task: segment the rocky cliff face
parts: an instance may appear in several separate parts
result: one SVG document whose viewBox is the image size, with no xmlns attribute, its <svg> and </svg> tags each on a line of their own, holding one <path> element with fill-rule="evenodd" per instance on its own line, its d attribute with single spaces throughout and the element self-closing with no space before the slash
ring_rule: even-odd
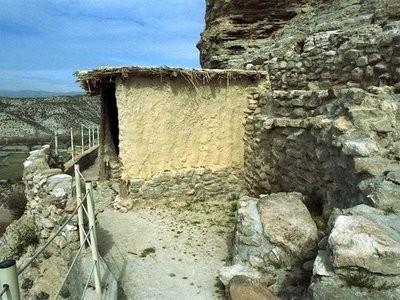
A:
<svg viewBox="0 0 400 300">
<path fill-rule="evenodd" d="M 245 165 L 249 187 L 255 194 L 268 192 L 297 191 L 319 199 L 325 215 L 328 216 L 333 207 L 347 208 L 360 203 L 388 208 L 400 208 L 397 202 L 380 199 L 371 187 L 384 170 L 397 168 L 400 145 L 399 127 L 400 67 L 400 2 L 387 0 L 338 0 L 328 3 L 324 1 L 297 2 L 293 1 L 274 5 L 263 2 L 220 1 L 210 0 L 207 6 L 207 26 L 200 43 L 203 66 L 222 68 L 246 68 L 268 70 L 272 89 L 270 93 L 253 95 L 254 108 L 246 119 Z M 241 50 L 234 49 L 231 45 L 242 46 Z"/>
<path fill-rule="evenodd" d="M 353 0 L 349 1 L 339 0 L 334 1 L 314 0 L 294 0 L 278 1 L 208 0 L 207 4 L 206 17 L 206 28 L 197 47 L 200 49 L 202 66 L 208 68 L 243 68 L 248 62 L 266 70 L 265 62 L 278 54 L 291 56 L 292 52 L 301 54 L 309 49 L 313 41 L 326 47 L 331 43 L 337 47 L 349 41 L 349 37 L 353 37 L 358 40 L 358 46 L 367 43 L 364 36 L 375 37 L 375 42 L 383 32 L 393 30 L 400 11 L 400 5 L 397 1 L 385 0 L 381 1 L 369 0 Z M 315 50 L 310 56 L 318 55 Z M 329 39 L 330 34 L 336 34 Z"/>
<path fill-rule="evenodd" d="M 206 28 L 198 45 L 201 53 L 201 63 L 204 68 L 216 68 L 235 67 L 230 62 L 243 55 L 261 48 L 267 39 L 301 11 L 301 7 L 307 0 L 290 0 L 280 1 L 268 0 L 266 1 L 254 0 L 247 1 L 243 0 L 208 0 L 206 10 Z"/>
<path fill-rule="evenodd" d="M 365 299 L 394 299 L 399 297 L 400 281 L 397 273 L 392 270 L 386 273 L 374 269 L 374 253 L 380 253 L 378 243 L 367 252 L 361 236 L 367 235 L 373 240 L 385 240 L 387 236 L 380 231 L 386 221 L 378 220 L 378 216 L 390 215 L 392 222 L 399 222 L 400 204 L 400 134 L 400 1 L 382 0 L 287 1 L 278 3 L 210 0 L 207 6 L 206 29 L 199 44 L 202 66 L 214 68 L 242 68 L 268 71 L 272 91 L 253 94 L 250 107 L 246 114 L 245 131 L 245 174 L 249 192 L 255 195 L 285 192 L 300 192 L 308 197 L 309 208 L 324 221 L 331 217 L 331 228 L 320 226 L 319 254 L 313 265 L 313 275 L 307 296 L 313 299 Z M 254 250 L 246 248 L 240 251 L 241 263 L 258 270 L 268 268 L 269 262 L 254 259 Z M 273 282 L 267 287 L 283 299 L 300 299 L 298 291 L 286 283 L 276 288 Z M 344 220 L 350 224 L 344 231 L 354 226 L 356 233 L 346 241 L 337 240 L 335 234 L 343 228 Z M 362 217 L 347 216 L 347 209 L 367 204 Z M 366 266 L 359 266 L 356 258 L 362 252 L 354 249 L 346 252 L 353 243 L 363 249 Z M 338 258 L 343 251 L 349 254 L 347 266 L 341 266 Z M 378 257 L 379 264 L 385 265 L 385 261 L 397 260 L 393 251 L 389 258 Z M 344 216 L 333 222 L 336 208 L 343 209 Z M 242 241 L 237 231 L 235 249 L 241 249 Z M 301 271 L 309 270 L 309 262 L 305 262 Z M 374 218 L 374 225 L 363 219 Z M 306 280 L 299 284 L 308 286 L 310 282 Z M 342 274 L 339 279 L 331 274 Z M 243 220 L 238 219 L 237 229 Z M 371 207 L 379 208 L 375 212 Z"/>
</svg>

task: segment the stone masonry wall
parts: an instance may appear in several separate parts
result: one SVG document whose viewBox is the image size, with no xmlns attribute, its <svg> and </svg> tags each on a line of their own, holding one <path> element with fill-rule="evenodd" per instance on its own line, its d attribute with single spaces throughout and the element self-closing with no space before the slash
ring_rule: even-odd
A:
<svg viewBox="0 0 400 300">
<path fill-rule="evenodd" d="M 43 146 L 40 150 L 31 151 L 30 155 L 24 163 L 24 173 L 23 178 L 26 188 L 25 193 L 28 200 L 24 215 L 9 226 L 0 241 L 0 251 L 2 259 L 16 259 L 19 267 L 25 264 L 32 256 L 58 229 L 65 221 L 76 206 L 72 197 L 72 176 L 63 173 L 60 168 L 59 159 L 48 146 Z M 19 276 L 19 282 L 21 287 L 22 299 L 45 299 L 42 297 L 54 296 L 62 282 L 63 278 L 60 274 L 66 274 L 73 251 L 79 248 L 79 237 L 77 229 L 77 218 L 73 218 L 71 223 L 67 225 L 62 234 L 56 237 L 53 241 L 28 269 Z"/>
<path fill-rule="evenodd" d="M 250 113 L 246 122 L 246 138 L 245 159 L 246 181 L 250 191 L 255 194 L 283 191 L 297 191 L 313 197 L 323 205 L 327 215 L 333 207 L 349 207 L 361 203 L 399 209 L 399 205 L 394 197 L 387 201 L 371 202 L 371 189 L 363 188 L 366 182 L 383 172 L 398 169 L 399 147 L 399 95 L 372 94 L 360 89 L 343 89 L 336 93 L 332 90 L 318 91 L 305 91 L 273 92 L 269 99 L 259 100 L 257 110 L 265 113 L 265 102 L 269 102 L 271 111 L 276 112 L 276 116 Z M 319 104 L 318 108 L 311 109 L 309 103 Z M 289 117 L 285 116 L 289 110 Z"/>
<path fill-rule="evenodd" d="M 225 1 L 210 0 L 207 12 L 210 16 L 200 44 L 203 65 L 221 68 L 241 68 L 269 71 L 272 92 L 254 94 L 246 114 L 245 129 L 245 179 L 249 192 L 261 199 L 243 198 L 237 211 L 232 266 L 221 269 L 220 277 L 233 299 L 239 299 L 237 291 L 248 291 L 269 299 L 265 289 L 283 299 L 398 299 L 400 294 L 398 272 L 395 266 L 398 259 L 398 229 L 400 206 L 400 51 L 400 2 L 389 0 L 311 0 L 306 2 L 276 1 L 277 5 L 288 3 L 286 8 L 295 12 L 290 18 L 279 18 L 283 26 L 269 27 L 269 16 L 277 10 L 274 6 L 256 12 L 243 9 L 242 1 L 229 0 Z M 291 228 L 288 235 L 283 228 L 300 222 L 310 212 L 317 228 L 318 255 L 315 251 L 309 260 L 288 268 L 279 246 L 270 248 L 270 242 L 276 239 L 282 247 L 292 244 L 286 238 L 298 240 L 295 229 Z M 306 206 L 305 214 L 290 201 L 293 197 Z M 247 22 L 244 26 L 233 20 L 246 15 Z M 300 224 L 299 235 L 306 236 L 308 227 Z M 302 251 L 293 251 L 288 257 L 292 258 Z M 265 201 L 264 210 L 259 207 L 260 201 Z M 236 44 L 240 46 L 236 52 L 231 46 Z M 218 32 L 222 28 L 229 34 Z M 301 250 L 308 244 L 302 242 Z M 260 37 L 249 41 L 254 35 Z"/>
<path fill-rule="evenodd" d="M 231 199 L 238 199 L 245 191 L 245 182 L 242 170 L 229 169 L 218 171 L 213 171 L 207 168 L 194 168 L 192 169 L 183 169 L 175 171 L 167 171 L 157 174 L 150 179 L 134 179 L 129 182 L 128 187 L 128 197 L 121 199 L 121 203 L 116 203 L 115 208 L 121 208 L 121 206 L 129 208 L 137 201 L 153 201 L 151 200 L 174 202 L 178 203 L 186 201 L 204 201 L 211 197 L 227 196 Z"/>
<path fill-rule="evenodd" d="M 210 15 L 209 24 L 202 36 L 201 49 L 206 65 L 212 63 L 214 67 L 232 67 L 263 70 L 269 71 L 272 92 L 255 94 L 247 111 L 245 126 L 245 175 L 249 190 L 254 194 L 282 191 L 298 191 L 312 197 L 323 206 L 324 212 L 328 215 L 333 207 L 348 207 L 361 203 L 398 210 L 400 206 L 395 199 L 392 185 L 386 174 L 398 168 L 399 152 L 399 130 L 400 56 L 400 3 L 393 1 L 356 0 L 352 1 L 337 0 L 332 2 L 316 1 L 295 4 L 296 14 L 283 22 L 284 26 L 258 40 L 257 49 L 251 47 L 237 55 L 231 56 L 226 43 L 214 43 L 215 28 L 219 28 L 218 18 L 234 18 L 229 10 L 214 10 Z M 241 32 L 244 28 L 232 22 L 224 22 L 230 32 Z M 238 35 L 235 42 L 247 47 L 247 40 Z M 258 23 L 249 21 L 246 27 L 250 32 Z M 232 5 L 241 6 L 233 1 L 227 1 Z M 210 1 L 216 7 L 223 4 Z M 236 36 L 232 33 L 232 42 Z"/>
</svg>

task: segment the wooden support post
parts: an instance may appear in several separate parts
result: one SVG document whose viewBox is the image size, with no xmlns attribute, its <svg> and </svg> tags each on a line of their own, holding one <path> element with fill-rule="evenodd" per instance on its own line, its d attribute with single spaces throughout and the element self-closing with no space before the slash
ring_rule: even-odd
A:
<svg viewBox="0 0 400 300">
<path fill-rule="evenodd" d="M 53 134 L 55 134 L 55 154 L 58 155 L 58 135 L 57 131 Z"/>
<path fill-rule="evenodd" d="M 84 129 L 82 123 L 81 125 L 81 144 L 82 150 L 81 148 L 82 155 L 84 152 Z"/>
<path fill-rule="evenodd" d="M 88 130 L 89 142 L 89 150 L 91 147 L 91 130 L 89 126 Z"/>
<path fill-rule="evenodd" d="M 97 126 L 97 127 L 97 146 L 101 145 L 100 144 L 99 128 L 99 126 Z"/>
<path fill-rule="evenodd" d="M 96 128 L 92 127 L 92 147 L 95 147 L 95 129 Z"/>
<path fill-rule="evenodd" d="M 74 162 L 74 143 L 73 132 L 73 128 L 71 128 L 71 149 L 72 159 Z"/>
</svg>

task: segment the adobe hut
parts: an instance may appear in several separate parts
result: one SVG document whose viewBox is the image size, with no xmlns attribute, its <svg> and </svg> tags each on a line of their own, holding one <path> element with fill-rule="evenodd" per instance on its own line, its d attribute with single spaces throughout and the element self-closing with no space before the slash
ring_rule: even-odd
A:
<svg viewBox="0 0 400 300">
<path fill-rule="evenodd" d="M 89 71 L 80 71 L 75 74 L 82 87 L 91 95 L 100 94 L 102 99 L 102 115 L 99 157 L 101 162 L 100 179 L 119 178 L 129 188 L 124 192 L 124 196 L 130 195 L 130 199 L 141 198 L 173 198 L 185 195 L 200 198 L 223 193 L 238 192 L 243 189 L 244 145 L 246 114 L 254 115 L 258 94 L 265 93 L 270 89 L 267 72 L 239 70 L 198 70 L 194 69 L 125 67 L 117 68 L 102 67 Z"/>
</svg>

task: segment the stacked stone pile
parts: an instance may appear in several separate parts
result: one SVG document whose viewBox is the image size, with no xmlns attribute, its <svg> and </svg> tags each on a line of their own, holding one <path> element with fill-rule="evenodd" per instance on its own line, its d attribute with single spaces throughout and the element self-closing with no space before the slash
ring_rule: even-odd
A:
<svg viewBox="0 0 400 300">
<path fill-rule="evenodd" d="M 25 192 L 28 200 L 25 213 L 20 219 L 13 222 L 7 229 L 0 242 L 0 251 L 2 259 L 17 259 L 17 265 L 20 267 L 27 262 L 37 250 L 42 245 L 56 232 L 69 216 L 76 206 L 72 198 L 72 177 L 62 173 L 61 168 L 51 168 L 55 165 L 60 166 L 60 160 L 47 145 L 38 150 L 31 151 L 30 155 L 24 163 L 24 174 L 23 178 L 26 188 Z M 66 227 L 62 234 L 56 237 L 49 246 L 19 278 L 23 298 L 41 299 L 55 293 L 64 278 L 60 274 L 65 274 L 73 251 L 79 248 L 79 237 L 77 229 L 77 219 L 75 218 Z"/>
<path fill-rule="evenodd" d="M 61 225 L 65 218 L 65 211 L 72 212 L 74 208 L 72 193 L 72 176 L 63 174 L 61 168 L 52 168 L 48 165 L 58 160 L 47 145 L 38 150 L 31 151 L 30 155 L 24 163 L 24 174 L 23 179 L 26 186 L 26 194 L 28 200 L 26 214 L 35 218 L 37 224 L 41 230 L 40 237 L 46 239 L 52 234 L 53 230 L 57 230 L 57 226 Z M 77 241 L 78 236 L 76 231 L 72 231 L 67 235 L 73 235 L 72 240 L 59 241 L 65 246 L 69 242 Z M 76 226 L 76 219 L 71 226 Z"/>
</svg>

